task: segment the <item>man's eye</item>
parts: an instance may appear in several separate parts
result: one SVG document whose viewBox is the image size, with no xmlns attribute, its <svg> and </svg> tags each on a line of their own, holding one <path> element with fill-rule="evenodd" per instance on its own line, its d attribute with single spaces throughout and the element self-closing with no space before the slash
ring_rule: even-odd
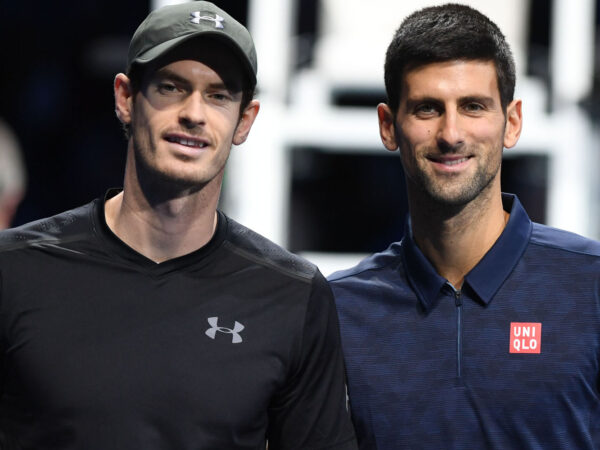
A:
<svg viewBox="0 0 600 450">
<path fill-rule="evenodd" d="M 478 103 L 469 103 L 464 106 L 464 109 L 469 112 L 478 112 L 484 109 L 482 105 Z"/>
<path fill-rule="evenodd" d="M 429 115 L 433 114 L 437 112 L 437 110 L 435 106 L 431 104 L 422 104 L 415 107 L 415 114 L 420 115 Z"/>
<path fill-rule="evenodd" d="M 174 84 L 170 83 L 160 83 L 159 82 L 158 87 L 159 92 L 164 93 L 172 93 L 177 91 L 177 87 Z"/>
<path fill-rule="evenodd" d="M 228 94 L 220 92 L 216 92 L 211 94 L 210 93 L 211 98 L 212 98 L 217 101 L 222 102 L 224 102 L 230 99 L 230 97 Z"/>
</svg>

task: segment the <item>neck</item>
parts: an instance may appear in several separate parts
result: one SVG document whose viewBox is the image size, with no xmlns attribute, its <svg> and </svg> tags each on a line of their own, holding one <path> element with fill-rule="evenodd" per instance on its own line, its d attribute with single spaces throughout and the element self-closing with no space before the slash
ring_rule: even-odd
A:
<svg viewBox="0 0 600 450">
<path fill-rule="evenodd" d="M 126 170 L 123 192 L 108 200 L 105 205 L 105 217 L 108 226 L 122 241 L 139 253 L 158 263 L 182 256 L 197 250 L 209 242 L 216 230 L 217 220 L 216 212 L 222 178 L 222 173 L 210 182 L 200 188 L 176 191 L 165 186 L 161 190 L 158 182 L 153 189 L 144 188 L 137 178 L 134 171 Z M 164 194 L 170 192 L 169 196 Z"/>
<path fill-rule="evenodd" d="M 411 218 L 414 239 L 419 248 L 434 266 L 439 275 L 447 279 L 455 288 L 460 289 L 467 273 L 478 263 L 494 244 L 505 228 L 509 215 L 503 208 L 499 189 L 493 193 L 484 193 L 474 200 L 466 205 L 449 210 L 414 197 L 410 202 Z"/>
</svg>

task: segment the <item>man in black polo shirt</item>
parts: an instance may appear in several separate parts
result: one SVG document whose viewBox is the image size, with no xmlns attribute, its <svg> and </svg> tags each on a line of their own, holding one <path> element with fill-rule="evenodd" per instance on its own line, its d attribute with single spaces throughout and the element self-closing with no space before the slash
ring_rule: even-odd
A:
<svg viewBox="0 0 600 450">
<path fill-rule="evenodd" d="M 128 143 L 124 187 L 88 205 L 0 234 L 0 332 L 1 340 L 0 447 L 28 449 L 264 449 L 268 440 L 269 449 L 352 449 L 356 446 L 345 403 L 344 374 L 335 308 L 328 285 L 315 267 L 224 216 L 216 207 L 230 147 L 245 142 L 260 106 L 252 99 L 256 80 L 256 56 L 250 33 L 230 16 L 207 1 L 165 7 L 150 14 L 139 27 L 130 44 L 127 74 L 117 74 L 114 85 L 117 116 L 126 128 Z"/>
</svg>

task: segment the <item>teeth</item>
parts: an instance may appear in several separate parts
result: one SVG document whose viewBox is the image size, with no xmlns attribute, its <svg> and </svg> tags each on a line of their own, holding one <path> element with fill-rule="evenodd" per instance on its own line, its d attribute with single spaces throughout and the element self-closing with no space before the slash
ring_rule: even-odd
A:
<svg viewBox="0 0 600 450">
<path fill-rule="evenodd" d="M 443 161 L 443 164 L 449 166 L 451 166 L 459 164 L 465 161 L 467 161 L 468 158 L 465 157 L 457 160 L 447 161 Z"/>
<path fill-rule="evenodd" d="M 167 139 L 171 142 L 176 143 L 187 146 L 192 147 L 202 148 L 206 146 L 207 145 L 203 142 L 198 141 L 193 139 L 180 138 L 176 137 L 171 137 Z"/>
</svg>

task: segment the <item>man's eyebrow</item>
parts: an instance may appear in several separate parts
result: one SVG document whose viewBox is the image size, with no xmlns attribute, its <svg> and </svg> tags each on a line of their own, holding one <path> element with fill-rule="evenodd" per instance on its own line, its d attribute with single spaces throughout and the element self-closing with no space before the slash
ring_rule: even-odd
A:
<svg viewBox="0 0 600 450">
<path fill-rule="evenodd" d="M 433 97 L 427 96 L 419 96 L 421 97 L 416 97 L 408 98 L 406 102 L 406 108 L 411 109 L 418 105 L 423 103 L 428 104 L 438 105 L 442 105 L 443 103 L 442 101 Z"/>
<path fill-rule="evenodd" d="M 167 68 L 162 68 L 157 70 L 152 78 L 156 80 L 157 79 L 169 79 L 169 80 L 184 84 L 189 84 L 190 82 L 186 78 L 181 76 L 173 71 Z"/>
<path fill-rule="evenodd" d="M 482 96 L 476 95 L 469 95 L 471 96 L 467 96 L 459 98 L 459 103 L 469 103 L 473 102 L 476 103 L 480 103 L 486 106 L 492 106 L 495 102 L 494 98 L 489 96 L 481 95 Z"/>
<path fill-rule="evenodd" d="M 155 72 L 154 79 L 166 79 L 186 85 L 190 85 L 192 83 L 188 79 L 180 75 L 168 68 L 161 68 Z M 243 88 L 236 86 L 231 82 L 229 87 L 223 80 L 209 83 L 208 86 L 211 89 L 226 90 L 232 93 L 240 92 Z"/>
<path fill-rule="evenodd" d="M 490 106 L 494 105 L 495 101 L 493 97 L 488 96 L 484 95 L 469 95 L 458 98 L 458 103 L 461 104 L 473 102 L 476 103 L 480 103 L 486 106 Z M 437 98 L 428 96 L 422 96 L 418 97 L 414 97 L 406 99 L 406 106 L 408 109 L 413 108 L 418 105 L 422 103 L 430 104 L 435 105 L 443 105 L 443 101 Z"/>
<path fill-rule="evenodd" d="M 208 84 L 208 87 L 212 89 L 218 89 L 227 90 L 233 92 L 235 91 L 230 87 L 228 87 L 225 83 L 221 81 L 222 82 L 213 82 Z"/>
</svg>

